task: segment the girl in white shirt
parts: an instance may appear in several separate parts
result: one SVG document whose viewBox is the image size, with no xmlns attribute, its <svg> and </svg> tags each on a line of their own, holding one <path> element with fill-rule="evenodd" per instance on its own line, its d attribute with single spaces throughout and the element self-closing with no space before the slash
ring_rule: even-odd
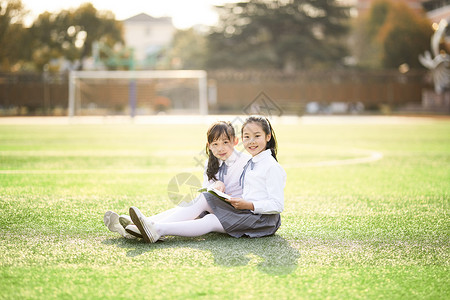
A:
<svg viewBox="0 0 450 300">
<path fill-rule="evenodd" d="M 214 188 L 226 193 L 234 197 L 242 197 L 242 188 L 238 182 L 244 166 L 250 158 L 248 154 L 236 151 L 234 148 L 238 141 L 233 127 L 230 122 L 220 121 L 211 125 L 207 132 L 206 154 L 209 156 L 205 166 L 203 188 Z M 180 206 L 146 218 L 146 222 L 175 223 L 183 221 L 193 220 L 199 217 L 204 217 L 208 209 L 204 204 L 204 196 L 201 195 L 192 201 L 192 205 L 184 206 Z M 119 217 L 117 213 L 108 210 L 104 217 L 104 223 L 111 231 L 116 232 L 127 238 L 143 237 L 128 215 L 122 215 Z M 200 227 L 211 218 L 210 216 L 198 223 Z M 186 225 L 181 223 L 177 225 L 183 226 Z M 209 193 L 205 193 L 208 198 Z M 213 230 L 216 227 L 212 226 Z"/>
<path fill-rule="evenodd" d="M 146 242 L 155 242 L 163 235 L 197 236 L 212 232 L 223 232 L 235 237 L 247 236 L 252 237 L 260 237 L 275 234 L 281 223 L 280 214 L 283 210 L 284 196 L 283 191 L 286 179 L 286 173 L 276 160 L 277 146 L 275 135 L 269 121 L 262 117 L 249 117 L 245 122 L 242 128 L 242 136 L 245 149 L 253 156 L 246 164 L 239 179 L 243 194 L 242 198 L 233 196 L 228 203 L 208 193 L 203 193 L 192 207 L 192 216 L 197 216 L 200 211 L 206 211 L 210 213 L 199 220 L 187 219 L 169 223 L 166 219 L 160 222 L 148 221 L 136 207 L 130 207 L 130 215 Z M 208 147 L 217 158 L 216 152 L 220 157 L 220 152 L 214 151 L 214 146 L 209 143 Z"/>
<path fill-rule="evenodd" d="M 246 236 L 253 237 L 260 237 L 274 234 L 278 229 L 281 223 L 280 213 L 283 211 L 284 203 L 284 189 L 286 181 L 286 174 L 284 170 L 277 161 L 277 143 L 274 131 L 268 119 L 264 117 L 251 116 L 247 118 L 242 127 L 242 138 L 245 149 L 253 156 L 246 165 L 240 178 L 240 183 L 243 189 L 243 197 L 234 197 L 229 200 L 234 209 L 230 209 L 219 202 L 213 201 L 208 202 L 218 217 L 226 232 L 230 235 L 236 237 Z"/>
</svg>

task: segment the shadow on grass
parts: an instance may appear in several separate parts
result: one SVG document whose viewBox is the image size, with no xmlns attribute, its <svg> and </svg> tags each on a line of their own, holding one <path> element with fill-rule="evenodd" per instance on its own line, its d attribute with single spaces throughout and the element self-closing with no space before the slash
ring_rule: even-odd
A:
<svg viewBox="0 0 450 300">
<path fill-rule="evenodd" d="M 234 238 L 223 234 L 211 233 L 204 236 L 196 238 L 170 237 L 166 241 L 153 244 L 147 244 L 140 240 L 128 240 L 121 238 L 105 240 L 103 244 L 115 245 L 122 248 L 129 249 L 126 256 L 133 257 L 159 249 L 188 248 L 211 252 L 216 265 L 228 267 L 245 266 L 255 259 L 257 263 L 256 268 L 262 272 L 271 275 L 286 275 L 292 273 L 297 267 L 297 262 L 300 255 L 298 250 L 290 246 L 289 242 L 280 236 L 276 235 L 260 238 Z"/>
</svg>

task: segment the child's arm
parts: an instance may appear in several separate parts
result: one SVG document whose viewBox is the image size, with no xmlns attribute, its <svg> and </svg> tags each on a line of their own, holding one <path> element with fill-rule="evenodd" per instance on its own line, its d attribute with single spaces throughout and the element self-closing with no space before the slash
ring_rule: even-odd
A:
<svg viewBox="0 0 450 300">
<path fill-rule="evenodd" d="M 242 209 L 254 210 L 254 207 L 253 202 L 244 200 L 245 199 L 239 198 L 231 198 L 227 200 L 227 201 L 231 203 L 234 208 L 238 209 Z"/>
<path fill-rule="evenodd" d="M 220 181 L 216 181 L 212 186 L 213 188 L 218 190 L 222 192 L 225 192 L 225 185 L 224 183 Z"/>
<path fill-rule="evenodd" d="M 284 190 L 286 179 L 286 174 L 283 168 L 279 164 L 271 167 L 268 171 L 265 179 L 266 181 L 265 188 L 266 186 L 266 197 L 260 201 L 253 201 L 254 208 L 252 211 L 256 214 L 272 214 L 281 213 L 284 208 Z"/>
</svg>

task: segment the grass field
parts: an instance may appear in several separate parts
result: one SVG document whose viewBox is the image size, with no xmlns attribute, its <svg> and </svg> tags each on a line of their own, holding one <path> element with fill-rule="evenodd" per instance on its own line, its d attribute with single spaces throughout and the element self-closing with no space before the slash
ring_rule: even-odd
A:
<svg viewBox="0 0 450 300">
<path fill-rule="evenodd" d="M 103 225 L 103 213 L 109 209 L 125 214 L 132 204 L 148 215 L 173 207 L 167 193 L 168 183 L 177 174 L 187 172 L 201 178 L 202 170 L 195 161 L 202 160 L 207 124 L 116 124 L 92 125 L 1 124 L 0 132 L 0 299 L 107 299 L 111 298 L 148 299 L 303 299 L 375 299 L 450 299 L 450 218 L 450 119 L 406 119 L 400 122 L 383 122 L 329 124 L 320 122 L 274 123 L 279 145 L 279 160 L 288 174 L 281 228 L 275 236 L 257 239 L 237 239 L 215 233 L 196 238 L 169 237 L 167 241 L 154 244 L 126 240 L 111 232 Z"/>
</svg>

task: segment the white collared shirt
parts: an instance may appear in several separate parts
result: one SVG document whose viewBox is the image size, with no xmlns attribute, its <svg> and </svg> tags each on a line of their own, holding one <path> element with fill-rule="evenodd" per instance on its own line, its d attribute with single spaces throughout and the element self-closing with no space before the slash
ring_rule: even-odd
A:
<svg viewBox="0 0 450 300">
<path fill-rule="evenodd" d="M 284 206 L 284 189 L 286 182 L 286 173 L 279 163 L 275 159 L 272 155 L 270 148 L 260 153 L 252 158 L 254 164 L 253 171 L 250 166 L 247 168 L 244 180 L 244 184 L 243 199 L 252 202 L 254 206 L 253 214 L 271 214 L 282 213 Z"/>
<path fill-rule="evenodd" d="M 224 174 L 225 193 L 237 198 L 242 198 L 242 188 L 239 183 L 239 180 L 243 170 L 243 168 L 251 157 L 249 154 L 237 151 L 238 150 L 234 149 L 232 154 L 225 161 L 219 160 L 219 166 L 221 166 L 224 162 L 227 166 L 227 173 L 225 176 Z M 209 180 L 206 174 L 206 170 L 208 162 L 207 160 L 205 168 L 205 171 L 203 175 L 204 180 L 203 183 L 203 187 L 208 187 L 214 184 L 215 180 Z M 218 172 L 215 175 L 218 180 Z"/>
</svg>

